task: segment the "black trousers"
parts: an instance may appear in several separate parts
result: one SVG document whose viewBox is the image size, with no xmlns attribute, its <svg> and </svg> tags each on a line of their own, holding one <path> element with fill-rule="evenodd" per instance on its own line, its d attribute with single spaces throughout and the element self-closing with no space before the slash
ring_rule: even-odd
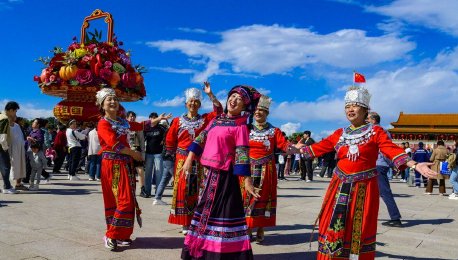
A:
<svg viewBox="0 0 458 260">
<path fill-rule="evenodd" d="M 74 176 L 76 175 L 81 157 L 82 148 L 80 147 L 74 147 L 70 149 L 69 157 L 70 159 L 69 171 L 69 175 Z"/>
<path fill-rule="evenodd" d="M 313 159 L 305 159 L 304 162 L 305 160 L 305 164 L 307 179 L 309 180 L 313 180 L 313 166 L 312 168 Z"/>
<path fill-rule="evenodd" d="M 54 161 L 53 172 L 54 173 L 58 173 L 60 170 L 65 160 L 65 158 L 67 154 L 65 150 L 56 151 L 56 157 Z"/>
<path fill-rule="evenodd" d="M 333 174 L 334 167 L 330 166 L 322 166 L 320 173 L 319 172 L 320 177 L 324 177 L 325 173 L 327 173 L 327 177 L 330 178 L 332 177 L 332 172 Z"/>
<path fill-rule="evenodd" d="M 285 165 L 287 164 L 279 164 L 278 171 L 278 179 L 284 179 L 284 175 Z"/>
<path fill-rule="evenodd" d="M 305 159 L 301 157 L 299 161 L 299 168 L 302 181 L 303 180 L 305 180 L 307 171 L 306 170 L 306 166 Z"/>
<path fill-rule="evenodd" d="M 1 147 L 0 149 L 0 170 L 3 180 L 4 185 L 4 189 L 11 189 L 12 187 L 10 181 L 10 177 L 11 163 L 9 153 L 8 151 L 4 151 Z"/>
</svg>

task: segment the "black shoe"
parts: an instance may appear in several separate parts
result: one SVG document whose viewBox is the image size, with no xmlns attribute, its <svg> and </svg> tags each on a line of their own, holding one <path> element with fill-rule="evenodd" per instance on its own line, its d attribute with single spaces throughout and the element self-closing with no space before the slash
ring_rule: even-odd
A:
<svg viewBox="0 0 458 260">
<path fill-rule="evenodd" d="M 144 198 L 150 198 L 151 196 L 152 195 L 148 195 L 145 190 L 144 186 L 142 186 L 141 189 L 140 196 Z"/>
<path fill-rule="evenodd" d="M 402 223 L 399 219 L 397 220 L 392 220 L 384 222 L 382 222 L 382 225 L 392 227 L 402 227 Z"/>
<path fill-rule="evenodd" d="M 112 251 L 115 251 L 117 248 L 117 241 L 115 239 L 107 238 L 105 235 L 104 240 L 105 243 L 104 244 L 106 248 Z"/>
</svg>

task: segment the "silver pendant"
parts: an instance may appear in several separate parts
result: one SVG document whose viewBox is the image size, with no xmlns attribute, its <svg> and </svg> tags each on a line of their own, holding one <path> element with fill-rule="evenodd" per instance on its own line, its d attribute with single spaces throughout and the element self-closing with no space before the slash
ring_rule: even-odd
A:
<svg viewBox="0 0 458 260">
<path fill-rule="evenodd" d="M 270 148 L 270 144 L 271 144 L 269 140 L 266 140 L 262 143 L 267 147 L 265 148 Z"/>
<path fill-rule="evenodd" d="M 189 129 L 188 128 L 188 133 L 193 136 L 195 135 L 195 132 L 193 128 Z"/>
<path fill-rule="evenodd" d="M 271 215 L 270 211 L 266 210 L 265 213 L 265 217 L 270 218 L 271 216 Z"/>
<path fill-rule="evenodd" d="M 349 147 L 349 151 L 351 155 L 357 154 L 359 153 L 359 149 L 357 145 L 350 145 Z"/>
</svg>

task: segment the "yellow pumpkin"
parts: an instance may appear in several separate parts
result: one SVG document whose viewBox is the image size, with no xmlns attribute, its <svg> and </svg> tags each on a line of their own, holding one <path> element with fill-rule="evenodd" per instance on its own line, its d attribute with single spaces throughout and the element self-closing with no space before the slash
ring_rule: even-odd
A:
<svg viewBox="0 0 458 260">
<path fill-rule="evenodd" d="M 77 66 L 73 65 L 70 65 L 66 66 L 62 66 L 59 71 L 59 75 L 61 79 L 66 80 L 64 81 L 71 79 L 75 77 L 78 69 Z"/>
<path fill-rule="evenodd" d="M 114 71 L 112 74 L 110 79 L 109 82 L 112 87 L 116 87 L 121 79 L 120 75 L 116 72 Z"/>
</svg>

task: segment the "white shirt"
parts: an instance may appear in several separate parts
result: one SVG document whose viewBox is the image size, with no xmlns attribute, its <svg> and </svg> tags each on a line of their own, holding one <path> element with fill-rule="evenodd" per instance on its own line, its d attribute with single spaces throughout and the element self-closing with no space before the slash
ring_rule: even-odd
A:
<svg viewBox="0 0 458 260">
<path fill-rule="evenodd" d="M 87 137 L 83 134 L 77 131 L 70 128 L 67 128 L 66 132 L 67 142 L 69 148 L 77 147 L 81 147 L 79 140 L 83 140 Z"/>
<path fill-rule="evenodd" d="M 98 135 L 96 128 L 95 128 L 89 132 L 88 135 L 88 155 L 97 155 L 101 148 L 99 140 Z"/>
</svg>

